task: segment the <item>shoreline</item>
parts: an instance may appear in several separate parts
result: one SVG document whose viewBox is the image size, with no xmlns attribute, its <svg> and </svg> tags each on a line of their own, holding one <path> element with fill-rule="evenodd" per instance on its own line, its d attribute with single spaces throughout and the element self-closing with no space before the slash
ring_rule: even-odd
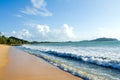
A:
<svg viewBox="0 0 120 80">
<path fill-rule="evenodd" d="M 2 59 L 3 64 L 6 60 L 6 63 L 2 69 L 0 66 L 0 80 L 2 77 L 2 80 L 82 80 L 82 79 L 71 74 L 62 70 L 61 70 L 58 68 L 45 61 L 44 60 L 33 55 L 31 55 L 25 52 L 20 50 L 13 47 L 6 47 L 7 48 L 3 51 L 7 51 L 5 55 L 6 57 L 3 61 Z M 0 49 L 5 48 L 5 46 L 6 45 L 0 45 Z M 0 51 L 1 53 L 1 49 Z"/>
</svg>

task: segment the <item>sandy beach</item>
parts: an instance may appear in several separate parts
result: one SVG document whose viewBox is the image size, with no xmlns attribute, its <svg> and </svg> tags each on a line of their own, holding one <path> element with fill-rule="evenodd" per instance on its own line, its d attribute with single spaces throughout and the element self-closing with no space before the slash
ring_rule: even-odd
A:
<svg viewBox="0 0 120 80">
<path fill-rule="evenodd" d="M 2 45 L 0 45 L 0 80 L 81 80 L 83 79 L 74 76 L 69 73 L 63 71 L 52 65 L 41 59 L 22 51 L 17 49 L 13 47 Z"/>
</svg>

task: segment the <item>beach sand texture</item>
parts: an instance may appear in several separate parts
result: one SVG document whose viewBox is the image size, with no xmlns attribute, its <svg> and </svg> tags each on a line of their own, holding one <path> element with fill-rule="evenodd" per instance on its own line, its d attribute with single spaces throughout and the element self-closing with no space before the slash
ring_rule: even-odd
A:
<svg viewBox="0 0 120 80">
<path fill-rule="evenodd" d="M 2 80 L 3 76 L 4 77 L 3 73 L 4 75 L 4 71 L 3 71 L 5 66 L 8 64 L 8 57 L 7 59 L 8 56 L 9 46 L 4 45 L 0 45 L 0 80 Z"/>
<path fill-rule="evenodd" d="M 0 45 L 0 80 L 81 80 L 83 79 L 74 76 L 68 73 L 63 71 L 52 65 L 41 59 L 22 51 L 17 49 L 13 47 L 6 46 L 4 45 Z"/>
</svg>

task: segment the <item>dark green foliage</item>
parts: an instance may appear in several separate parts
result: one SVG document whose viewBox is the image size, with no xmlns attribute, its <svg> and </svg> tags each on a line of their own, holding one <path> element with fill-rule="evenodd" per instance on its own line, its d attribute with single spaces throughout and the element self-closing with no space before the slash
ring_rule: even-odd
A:
<svg viewBox="0 0 120 80">
<path fill-rule="evenodd" d="M 8 38 L 2 35 L 1 31 L 0 33 L 0 44 L 4 44 L 13 45 L 19 45 L 26 44 L 30 44 L 30 42 L 22 39 L 17 38 L 12 36 Z"/>
<path fill-rule="evenodd" d="M 0 44 L 6 44 L 7 42 L 7 38 L 4 36 L 0 36 Z"/>
<path fill-rule="evenodd" d="M 6 44 L 15 45 L 20 45 L 25 44 L 29 44 L 31 42 L 21 39 L 17 38 L 12 36 L 13 37 L 9 37 L 7 40 L 8 43 Z"/>
</svg>

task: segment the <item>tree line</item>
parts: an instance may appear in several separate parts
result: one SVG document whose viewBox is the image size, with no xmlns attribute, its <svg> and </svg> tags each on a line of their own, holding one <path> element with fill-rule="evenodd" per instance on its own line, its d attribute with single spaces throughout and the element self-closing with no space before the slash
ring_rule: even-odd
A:
<svg viewBox="0 0 120 80">
<path fill-rule="evenodd" d="M 0 31 L 0 44 L 4 44 L 13 45 L 19 45 L 26 44 L 30 44 L 30 42 L 26 40 L 21 39 L 11 36 L 12 37 L 7 37 L 3 35 L 2 34 Z"/>
</svg>

